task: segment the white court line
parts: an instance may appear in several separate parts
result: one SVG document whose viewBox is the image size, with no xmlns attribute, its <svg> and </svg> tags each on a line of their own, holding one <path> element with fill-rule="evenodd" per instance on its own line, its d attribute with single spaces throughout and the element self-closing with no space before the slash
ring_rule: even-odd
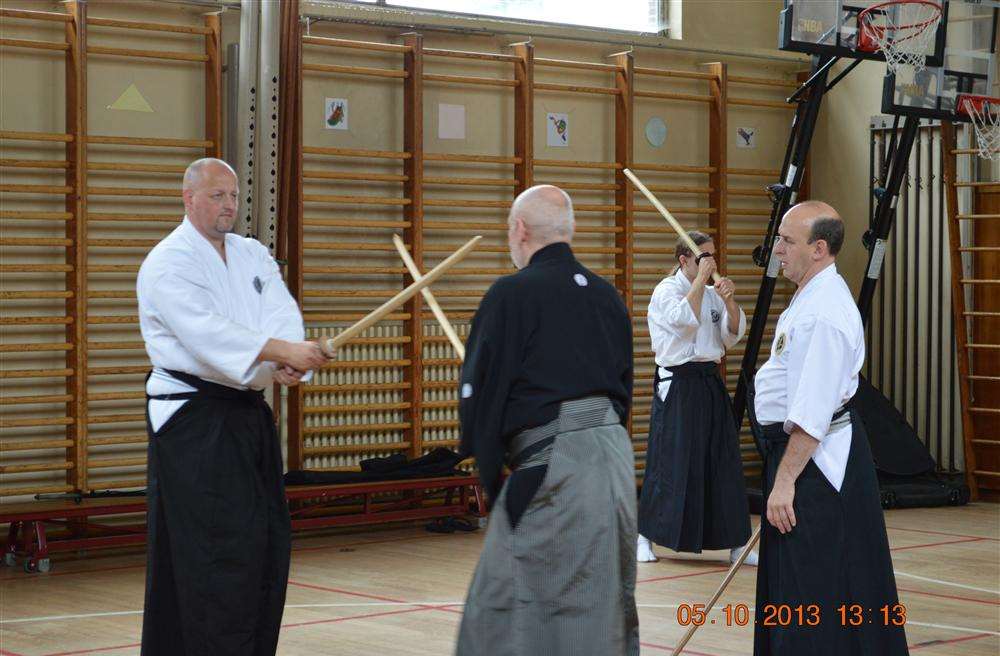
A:
<svg viewBox="0 0 1000 656">
<path fill-rule="evenodd" d="M 895 576 L 901 576 L 929 582 L 960 588 L 993 594 L 1000 595 L 1000 591 L 961 584 L 907 573 L 894 570 Z"/>
<path fill-rule="evenodd" d="M 1000 632 L 981 629 L 974 629 L 963 627 L 958 627 L 949 625 L 945 625 L 933 623 L 927 623 L 907 620 L 905 625 L 910 625 L 956 631 L 965 632 L 988 634 L 996 636 L 1000 636 Z"/>
</svg>

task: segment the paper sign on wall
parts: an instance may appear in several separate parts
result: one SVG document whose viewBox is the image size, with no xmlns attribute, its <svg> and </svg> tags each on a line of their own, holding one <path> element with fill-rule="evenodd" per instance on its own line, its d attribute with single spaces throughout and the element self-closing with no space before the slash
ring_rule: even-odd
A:
<svg viewBox="0 0 1000 656">
<path fill-rule="evenodd" d="M 340 98 L 325 98 L 324 124 L 327 129 L 344 130 L 348 130 L 348 100 Z"/>
<path fill-rule="evenodd" d="M 466 139 L 465 118 L 466 114 L 464 105 L 444 104 L 439 104 L 439 122 L 438 139 Z"/>
<path fill-rule="evenodd" d="M 736 144 L 738 148 L 756 148 L 756 128 L 750 127 L 738 127 L 736 130 L 737 143 Z"/>
<path fill-rule="evenodd" d="M 107 109 L 151 113 L 155 112 L 133 82 L 120 96 L 116 101 L 107 107 Z"/>
<path fill-rule="evenodd" d="M 550 147 L 568 147 L 569 135 L 569 131 L 568 114 L 562 113 L 547 113 L 547 145 Z"/>
</svg>

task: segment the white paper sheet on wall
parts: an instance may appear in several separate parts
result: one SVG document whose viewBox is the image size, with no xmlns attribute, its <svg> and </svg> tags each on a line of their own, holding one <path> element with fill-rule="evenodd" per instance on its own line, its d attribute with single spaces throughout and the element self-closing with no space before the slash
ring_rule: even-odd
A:
<svg viewBox="0 0 1000 656">
<path fill-rule="evenodd" d="M 552 147 L 568 147 L 569 143 L 569 121 L 568 114 L 564 113 L 547 113 L 547 146 Z"/>
<path fill-rule="evenodd" d="M 348 130 L 348 100 L 341 98 L 326 98 L 325 103 L 324 124 L 326 129 L 344 130 Z"/>
<path fill-rule="evenodd" d="M 464 105 L 444 104 L 439 104 L 439 122 L 438 139 L 466 139 L 465 119 L 466 114 Z"/>
</svg>

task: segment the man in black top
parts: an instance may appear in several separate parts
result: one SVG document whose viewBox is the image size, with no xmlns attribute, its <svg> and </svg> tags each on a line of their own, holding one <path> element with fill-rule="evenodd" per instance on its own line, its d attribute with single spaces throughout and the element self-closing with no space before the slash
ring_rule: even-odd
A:
<svg viewBox="0 0 1000 656">
<path fill-rule="evenodd" d="M 630 408 L 632 387 L 632 329 L 627 309 L 615 288 L 577 262 L 570 247 L 574 226 L 572 200 L 560 188 L 546 185 L 529 188 L 515 199 L 509 217 L 509 245 L 518 273 L 497 280 L 484 297 L 473 321 L 460 383 L 461 451 L 476 456 L 482 482 L 494 504 L 483 550 L 467 599 L 457 647 L 457 654 L 519 655 L 638 655 L 638 622 L 634 598 L 635 575 L 636 505 L 634 462 L 631 440 L 624 426 Z M 503 464 L 513 472 L 500 487 Z"/>
</svg>

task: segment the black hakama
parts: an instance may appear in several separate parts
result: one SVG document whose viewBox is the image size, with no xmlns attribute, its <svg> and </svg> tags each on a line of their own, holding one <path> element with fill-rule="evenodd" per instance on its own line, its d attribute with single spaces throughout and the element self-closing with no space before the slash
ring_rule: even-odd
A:
<svg viewBox="0 0 1000 656">
<path fill-rule="evenodd" d="M 155 432 L 149 423 L 147 511 L 148 538 L 146 592 L 142 637 L 142 656 L 181 655 L 228 656 L 262 656 L 275 654 L 284 605 L 290 557 L 290 522 L 282 477 L 282 458 L 273 415 L 261 392 L 241 391 L 171 370 L 170 374 L 199 391 L 150 397 L 158 399 L 190 399 Z"/>
<path fill-rule="evenodd" d="M 875 469 L 864 426 L 852 412 L 852 440 L 843 483 L 838 493 L 811 458 L 795 482 L 794 511 L 797 525 L 784 536 L 764 518 L 757 579 L 754 656 L 896 656 L 908 654 L 906 639 L 897 593 Z M 789 438 L 780 423 L 756 428 L 765 456 L 764 499 L 768 497 Z M 817 606 L 799 615 L 795 608 Z M 783 614 L 789 623 L 775 622 Z"/>
<path fill-rule="evenodd" d="M 731 549 L 746 544 L 750 535 L 749 511 L 738 439 L 730 399 L 718 371 L 718 365 L 712 362 L 691 362 L 668 368 L 671 382 L 665 400 L 661 401 L 654 386 L 645 473 L 639 505 L 639 534 L 654 542 L 676 551 L 699 553 L 703 550 Z"/>
</svg>

